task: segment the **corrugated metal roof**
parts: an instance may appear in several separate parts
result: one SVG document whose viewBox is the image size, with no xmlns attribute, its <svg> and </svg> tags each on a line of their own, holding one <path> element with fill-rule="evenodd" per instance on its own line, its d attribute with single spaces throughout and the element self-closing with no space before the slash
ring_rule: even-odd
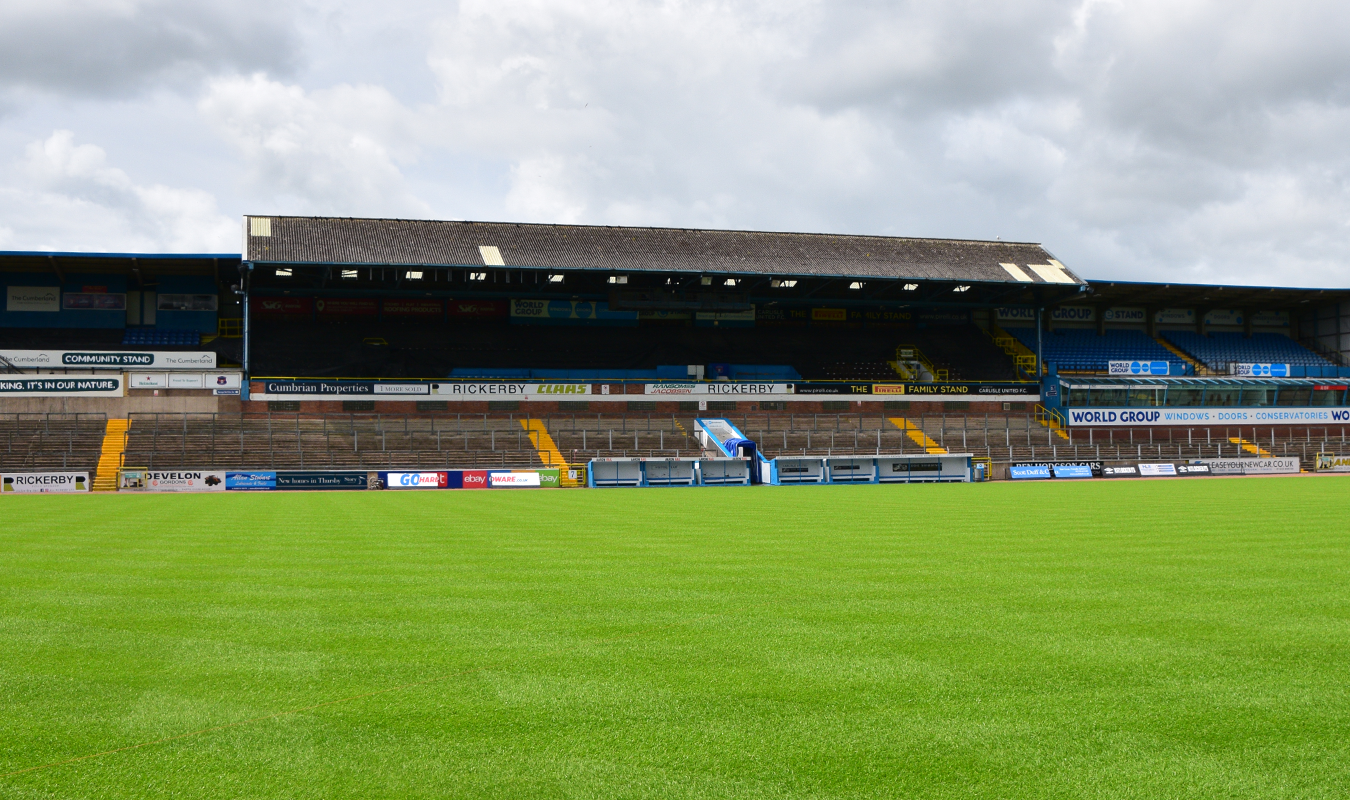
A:
<svg viewBox="0 0 1350 800">
<path fill-rule="evenodd" d="M 1002 264 L 1046 268 L 1027 271 L 1043 284 L 1048 269 L 1057 275 L 1061 266 L 1040 244 L 800 233 L 441 221 L 300 217 L 247 217 L 246 259 L 254 262 L 412 266 L 485 266 L 485 255 L 495 248 L 506 267 L 557 269 L 591 269 L 617 272 L 666 271 L 1019 283 Z M 1067 270 L 1058 283 L 1084 284 L 1083 280 Z"/>
</svg>

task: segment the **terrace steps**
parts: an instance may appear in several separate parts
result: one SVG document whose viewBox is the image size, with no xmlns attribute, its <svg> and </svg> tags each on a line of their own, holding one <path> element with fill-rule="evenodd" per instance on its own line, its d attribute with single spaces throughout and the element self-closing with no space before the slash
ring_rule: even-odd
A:
<svg viewBox="0 0 1350 800">
<path fill-rule="evenodd" d="M 127 439 L 128 419 L 107 419 L 100 456 L 92 488 L 96 492 L 117 491 L 118 472 L 121 467 L 123 454 L 126 447 Z"/>
</svg>

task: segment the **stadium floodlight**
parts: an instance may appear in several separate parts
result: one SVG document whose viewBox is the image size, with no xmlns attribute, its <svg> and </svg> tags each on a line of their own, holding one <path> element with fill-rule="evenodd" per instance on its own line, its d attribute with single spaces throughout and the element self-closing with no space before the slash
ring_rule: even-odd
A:
<svg viewBox="0 0 1350 800">
<path fill-rule="evenodd" d="M 903 286 L 903 290 L 908 291 L 916 291 L 920 286 L 916 283 L 907 283 Z"/>
<path fill-rule="evenodd" d="M 405 278 L 409 280 L 422 280 L 424 272 L 420 271 L 407 271 L 405 274 Z"/>
<path fill-rule="evenodd" d="M 860 290 L 864 288 L 864 283 L 855 281 L 850 284 L 848 288 L 852 290 Z"/>
<path fill-rule="evenodd" d="M 549 283 L 560 284 L 564 282 L 565 278 L 564 274 L 549 274 L 547 279 Z"/>
<path fill-rule="evenodd" d="M 624 275 L 613 275 L 608 277 L 608 283 L 613 284 L 627 284 L 628 280 L 628 276 Z"/>
<path fill-rule="evenodd" d="M 732 286 L 732 287 L 736 286 L 738 282 L 737 279 L 731 278 L 727 278 L 724 282 L 724 286 Z"/>
<path fill-rule="evenodd" d="M 705 277 L 701 277 L 701 285 L 706 286 L 710 286 L 712 283 L 712 278 L 708 276 L 703 276 Z"/>
<path fill-rule="evenodd" d="M 961 285 L 954 288 L 953 291 L 957 293 L 962 293 L 967 291 L 971 288 L 970 285 Z"/>
<path fill-rule="evenodd" d="M 487 272 L 470 272 L 468 279 L 471 281 L 487 281 Z"/>
<path fill-rule="evenodd" d="M 358 271 L 355 269 L 344 269 L 340 271 L 340 279 L 349 280 L 354 280 L 358 278 Z"/>
<path fill-rule="evenodd" d="M 275 273 L 276 277 L 283 278 L 293 277 L 293 272 L 291 268 L 276 268 Z"/>
<path fill-rule="evenodd" d="M 781 280 L 775 279 L 771 281 L 771 288 L 794 288 L 797 284 L 797 280 Z"/>
</svg>

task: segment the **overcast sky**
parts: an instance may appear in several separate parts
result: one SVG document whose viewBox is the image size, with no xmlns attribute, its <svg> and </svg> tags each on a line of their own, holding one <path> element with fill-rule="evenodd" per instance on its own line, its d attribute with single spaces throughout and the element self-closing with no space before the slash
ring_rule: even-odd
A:
<svg viewBox="0 0 1350 800">
<path fill-rule="evenodd" d="M 974 2 L 471 0 L 455 2 L 287 2 L 283 0 L 0 0 L 0 249 L 238 253 L 242 214 L 305 214 L 762 229 L 1036 241 L 1087 278 L 1344 287 L 1350 284 L 1350 3 L 1325 1 L 1017 0 Z"/>
</svg>

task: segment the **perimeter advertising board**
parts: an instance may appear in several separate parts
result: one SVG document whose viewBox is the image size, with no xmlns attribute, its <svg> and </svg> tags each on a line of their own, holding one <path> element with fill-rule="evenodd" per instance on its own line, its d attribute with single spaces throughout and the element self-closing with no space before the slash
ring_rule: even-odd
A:
<svg viewBox="0 0 1350 800">
<path fill-rule="evenodd" d="M 1342 407 L 1192 408 L 1067 408 L 1061 409 L 1070 426 L 1127 427 L 1282 425 L 1336 425 L 1350 423 L 1350 408 Z"/>
<path fill-rule="evenodd" d="M 35 379 L 13 378 L 0 378 L 0 397 L 43 397 L 66 396 L 91 397 L 120 397 L 124 395 L 124 384 L 122 375 L 104 377 L 81 377 L 59 378 L 55 377 Z"/>
<path fill-rule="evenodd" d="M 126 491 L 171 492 L 220 492 L 226 490 L 226 471 L 194 471 L 190 470 L 164 471 L 125 469 L 121 471 L 119 490 Z"/>
<path fill-rule="evenodd" d="M 88 472 L 42 472 L 40 473 L 7 473 L 0 476 L 0 494 L 69 493 L 88 492 L 90 488 L 90 480 Z"/>
<path fill-rule="evenodd" d="M 1274 458 L 1203 459 L 1195 463 L 1208 466 L 1210 473 L 1217 475 L 1251 475 L 1274 474 L 1292 474 L 1300 472 L 1301 468 L 1299 457 L 1279 457 Z"/>
</svg>

